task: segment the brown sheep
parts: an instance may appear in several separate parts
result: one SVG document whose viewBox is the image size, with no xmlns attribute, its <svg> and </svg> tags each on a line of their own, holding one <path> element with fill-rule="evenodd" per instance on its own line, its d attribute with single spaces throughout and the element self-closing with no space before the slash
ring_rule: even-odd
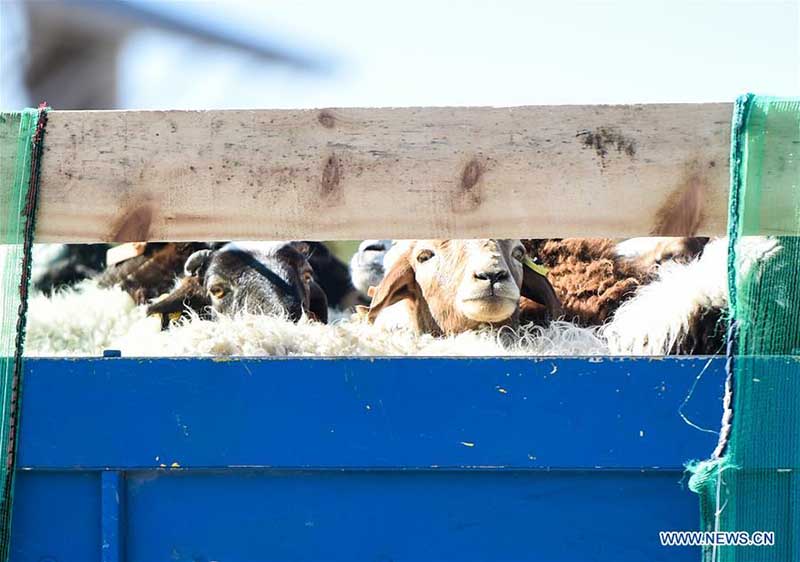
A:
<svg viewBox="0 0 800 562">
<path fill-rule="evenodd" d="M 648 251 L 632 257 L 620 256 L 617 241 L 610 239 L 571 238 L 567 239 L 523 240 L 527 250 L 536 261 L 548 269 L 548 277 L 564 307 L 565 319 L 586 326 L 598 326 L 607 322 L 622 303 L 633 295 L 639 286 L 652 280 L 657 270 L 656 266 L 665 261 L 688 261 L 698 256 L 708 239 L 693 238 L 653 239 Z M 523 321 L 529 317 L 531 306 L 523 301 L 522 306 Z"/>
<path fill-rule="evenodd" d="M 109 263 L 105 270 L 98 278 L 98 286 L 103 287 L 119 286 L 129 294 L 137 304 L 144 304 L 172 290 L 176 280 L 183 271 L 185 262 L 194 252 L 209 248 L 209 244 L 197 242 L 187 243 L 143 243 L 127 244 L 109 251 Z M 123 259 L 115 260 L 112 253 L 118 250 L 129 253 Z"/>
</svg>

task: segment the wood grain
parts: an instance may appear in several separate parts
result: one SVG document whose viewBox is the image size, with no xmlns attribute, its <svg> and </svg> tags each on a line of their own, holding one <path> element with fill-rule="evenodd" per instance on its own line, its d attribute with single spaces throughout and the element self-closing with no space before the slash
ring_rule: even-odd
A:
<svg viewBox="0 0 800 562">
<path fill-rule="evenodd" d="M 720 235 L 726 231 L 731 103 L 616 106 L 546 106 L 507 108 L 433 108 L 220 111 L 54 111 L 50 114 L 42 169 L 41 200 L 37 236 L 39 242 L 75 242 L 169 240 L 429 238 L 603 236 L 627 237 L 655 233 L 688 234 L 681 229 L 696 228 L 699 235 Z M 675 220 L 675 215 L 689 201 L 698 206 L 687 220 Z"/>
</svg>

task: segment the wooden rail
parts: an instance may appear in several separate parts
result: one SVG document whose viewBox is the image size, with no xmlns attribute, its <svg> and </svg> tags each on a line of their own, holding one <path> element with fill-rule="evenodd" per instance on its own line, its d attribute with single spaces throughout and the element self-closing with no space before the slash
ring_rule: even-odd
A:
<svg viewBox="0 0 800 562">
<path fill-rule="evenodd" d="M 219 111 L 52 111 L 49 119 L 43 163 L 37 242 L 72 242 L 173 240 L 422 238 L 608 236 L 679 234 L 722 235 L 726 228 L 731 103 L 615 106 L 547 106 L 507 108 L 435 108 Z"/>
</svg>

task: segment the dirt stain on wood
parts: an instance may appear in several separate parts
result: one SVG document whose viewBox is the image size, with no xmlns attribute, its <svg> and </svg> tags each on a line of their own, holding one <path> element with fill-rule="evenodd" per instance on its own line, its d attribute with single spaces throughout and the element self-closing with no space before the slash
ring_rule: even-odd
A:
<svg viewBox="0 0 800 562">
<path fill-rule="evenodd" d="M 483 199 L 482 186 L 482 179 L 485 173 L 486 169 L 484 164 L 476 158 L 472 158 L 463 168 L 458 179 L 458 190 L 453 197 L 453 210 L 457 212 L 470 212 L 476 210 L 481 204 Z"/>
<path fill-rule="evenodd" d="M 124 212 L 121 218 L 116 221 L 110 237 L 110 241 L 115 242 L 132 242 L 147 241 L 149 234 L 154 212 L 152 205 L 148 203 L 144 203 Z"/>
<path fill-rule="evenodd" d="M 677 187 L 669 194 L 656 212 L 654 226 L 651 234 L 655 236 L 692 236 L 697 233 L 705 219 L 704 210 L 707 192 L 708 182 L 701 172 L 700 166 L 694 161 L 688 166 L 683 178 Z"/>
<path fill-rule="evenodd" d="M 340 184 L 342 177 L 342 166 L 339 157 L 333 152 L 327 159 L 324 165 L 320 185 L 320 197 L 328 204 L 337 204 L 341 202 L 343 198 L 342 188 Z"/>
<path fill-rule="evenodd" d="M 624 154 L 631 158 L 636 156 L 637 148 L 635 140 L 627 137 L 621 133 L 618 129 L 611 127 L 600 127 L 595 130 L 585 130 L 579 131 L 576 135 L 585 148 L 592 148 L 600 159 L 601 164 L 601 168 L 605 169 L 610 151 L 616 150 L 617 153 Z"/>
<path fill-rule="evenodd" d="M 330 129 L 334 129 L 336 122 L 336 118 L 329 110 L 323 110 L 319 112 L 317 119 L 320 124 L 324 127 Z"/>
</svg>

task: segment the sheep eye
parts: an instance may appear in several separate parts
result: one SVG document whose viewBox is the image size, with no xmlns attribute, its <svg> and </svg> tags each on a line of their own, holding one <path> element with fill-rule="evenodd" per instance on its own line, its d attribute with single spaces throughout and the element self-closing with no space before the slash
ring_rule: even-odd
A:
<svg viewBox="0 0 800 562">
<path fill-rule="evenodd" d="M 226 293 L 225 288 L 221 285 L 213 285 L 209 290 L 213 297 L 220 299 L 224 297 Z"/>
<path fill-rule="evenodd" d="M 430 250 L 425 249 L 427 250 L 423 250 L 419 253 L 418 253 L 416 258 L 419 263 L 422 263 L 427 261 L 431 259 L 434 255 L 434 253 Z"/>
<path fill-rule="evenodd" d="M 525 252 L 523 248 L 519 247 L 516 247 L 512 253 L 512 257 L 517 260 L 520 261 L 524 258 Z"/>
</svg>

